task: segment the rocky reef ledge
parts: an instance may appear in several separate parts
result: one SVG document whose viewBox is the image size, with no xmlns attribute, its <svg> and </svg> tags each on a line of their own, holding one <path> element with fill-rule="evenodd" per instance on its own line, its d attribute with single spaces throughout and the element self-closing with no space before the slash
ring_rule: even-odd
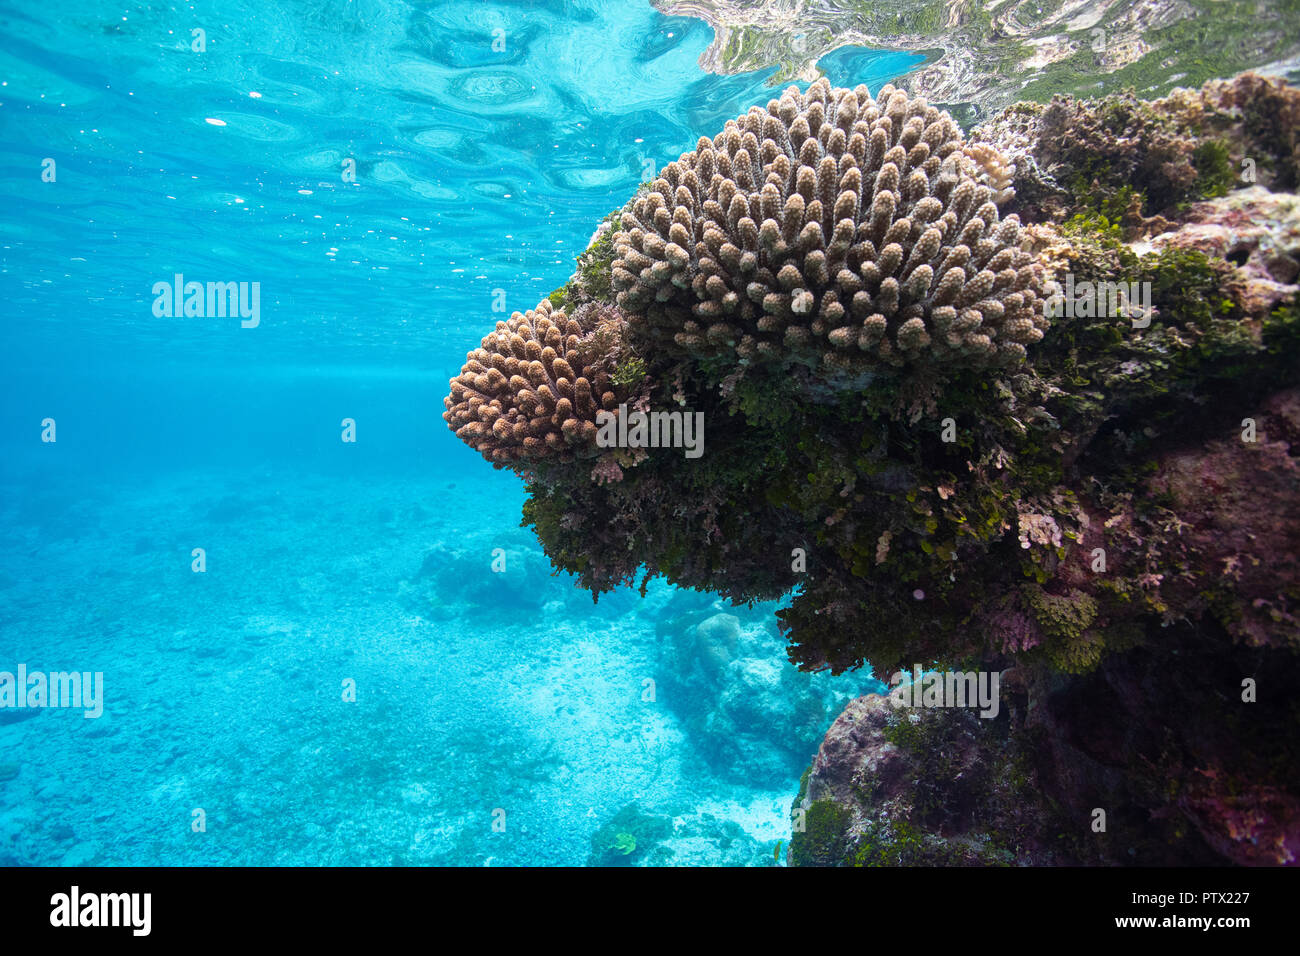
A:
<svg viewBox="0 0 1300 956">
<path fill-rule="evenodd" d="M 462 440 L 528 481 L 524 516 L 554 563 L 595 595 L 654 575 L 743 604 L 792 595 L 778 617 L 791 659 L 804 670 L 971 673 L 997 683 L 996 708 L 937 706 L 923 693 L 901 708 L 882 695 L 852 701 L 827 733 L 797 798 L 790 864 L 1292 864 L 1300 838 L 1300 286 L 1300 90 L 1246 73 L 1147 101 L 1130 94 L 1012 105 L 969 131 L 923 98 L 897 89 L 792 88 L 705 138 L 603 221 L 566 286 L 490 331 L 451 384 L 444 418 Z M 679 416 L 660 444 L 631 439 L 651 412 Z M 697 421 L 698 455 L 682 447 L 680 427 Z"/>
</svg>

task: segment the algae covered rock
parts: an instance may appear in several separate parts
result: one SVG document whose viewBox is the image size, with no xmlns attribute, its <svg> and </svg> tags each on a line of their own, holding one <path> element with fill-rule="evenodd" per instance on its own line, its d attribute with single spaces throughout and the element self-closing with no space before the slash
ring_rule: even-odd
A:
<svg viewBox="0 0 1300 956">
<path fill-rule="evenodd" d="M 999 149 L 1015 163 L 1010 185 L 1035 207 L 1024 211 L 1032 218 L 1062 213 L 1071 205 L 1084 200 L 1118 220 L 1140 221 L 1141 214 L 1178 216 L 1180 203 L 1224 195 L 1251 183 L 1278 192 L 1293 192 L 1300 183 L 1300 162 L 1295 131 L 1300 125 L 1300 92 L 1281 80 L 1246 73 L 1233 79 L 1207 82 L 1200 90 L 1177 89 L 1159 100 L 1144 101 L 1128 91 L 1093 100 L 1058 95 L 1049 104 L 1019 104 L 1002 111 L 972 131 L 971 139 Z"/>
<path fill-rule="evenodd" d="M 899 710 L 885 696 L 869 695 L 852 701 L 831 727 L 809 769 L 793 811 L 793 832 L 788 859 L 792 866 L 989 865 L 1059 863 L 1062 857 L 1045 832 L 1049 811 L 1035 795 L 1036 777 L 1009 733 L 1010 714 L 985 722 L 968 710 Z"/>
</svg>

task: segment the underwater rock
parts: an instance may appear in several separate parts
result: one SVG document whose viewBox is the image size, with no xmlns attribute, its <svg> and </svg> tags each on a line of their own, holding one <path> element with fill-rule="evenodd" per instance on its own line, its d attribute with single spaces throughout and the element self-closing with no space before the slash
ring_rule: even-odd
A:
<svg viewBox="0 0 1300 956">
<path fill-rule="evenodd" d="M 591 866 L 631 866 L 642 865 L 655 858 L 660 844 L 674 832 L 671 820 L 644 812 L 634 803 L 623 808 L 591 837 L 592 850 L 587 862 Z"/>
<path fill-rule="evenodd" d="M 831 726 L 804 779 L 793 812 L 795 824 L 787 860 L 793 866 L 839 866 L 1045 864 L 1061 862 L 1049 830 L 1047 809 L 1033 791 L 1037 780 L 1031 768 L 1008 734 L 1009 716 L 985 722 L 969 710 L 897 710 L 885 696 L 871 694 L 852 701 Z"/>
<path fill-rule="evenodd" d="M 418 573 L 403 585 L 403 594 L 411 610 L 437 618 L 439 608 L 462 604 L 476 605 L 505 611 L 538 610 L 549 601 L 563 599 L 573 592 L 572 586 L 554 576 L 544 556 L 531 549 L 485 545 L 482 549 L 453 551 L 437 549 L 427 554 Z"/>
<path fill-rule="evenodd" d="M 775 863 L 771 849 L 762 845 L 734 821 L 719 818 L 712 813 L 693 811 L 663 815 L 646 812 L 636 804 L 628 804 L 593 835 L 587 865 L 607 867 L 643 866 L 771 866 Z"/>
<path fill-rule="evenodd" d="M 696 657 L 706 671 L 715 676 L 722 672 L 735 656 L 739 637 L 739 620 L 730 614 L 717 614 L 697 624 L 694 630 Z"/>
<path fill-rule="evenodd" d="M 1208 667 L 1226 663 L 1220 649 L 1183 632 L 1179 646 L 1112 656 L 1088 677 L 1070 679 L 1010 671 L 1003 678 L 1005 712 L 996 720 L 981 720 L 970 709 L 896 709 L 886 697 L 871 695 L 852 701 L 831 728 L 809 770 L 795 804 L 796 827 L 789 853 L 790 865 L 1213 865 L 1217 864 L 1274 865 L 1292 863 L 1300 831 L 1297 796 L 1280 786 L 1250 783 L 1263 766 L 1292 750 L 1285 704 L 1268 707 L 1254 733 L 1270 743 L 1252 753 L 1239 749 L 1232 701 Z M 1276 679 L 1285 687 L 1298 676 L 1294 662 Z M 1097 809 L 1105 810 L 1105 830 L 1096 829 Z M 1239 666 L 1250 658 L 1237 652 Z"/>
</svg>

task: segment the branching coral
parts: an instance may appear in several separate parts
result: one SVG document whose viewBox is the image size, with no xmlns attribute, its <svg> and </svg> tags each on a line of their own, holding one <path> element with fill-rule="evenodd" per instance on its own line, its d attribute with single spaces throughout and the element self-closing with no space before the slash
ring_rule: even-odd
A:
<svg viewBox="0 0 1300 956">
<path fill-rule="evenodd" d="M 483 339 L 480 347 L 470 353 L 460 374 L 452 380 L 443 418 L 457 435 L 498 466 L 524 459 L 555 457 L 561 460 L 594 453 L 598 410 L 614 410 L 625 397 L 605 366 L 619 332 L 617 310 L 586 306 L 571 318 L 544 299 L 535 309 L 514 314 Z"/>
<path fill-rule="evenodd" d="M 1020 225 L 1016 217 L 1001 219 L 994 199 L 1007 197 L 1008 165 L 994 147 L 984 143 L 972 156 L 962 151 L 961 132 L 948 114 L 887 84 L 873 101 L 866 88 L 834 89 L 823 79 L 802 95 L 793 86 L 764 110 L 755 107 L 664 169 L 662 176 L 622 212 L 622 228 L 614 237 L 613 287 L 637 334 L 695 357 L 728 356 L 747 362 L 794 359 L 830 370 L 923 360 L 973 366 L 1017 362 L 1044 331 L 1040 270 L 1032 257 L 1018 248 Z"/>
<path fill-rule="evenodd" d="M 981 179 L 993 192 L 993 201 L 1000 206 L 1014 198 L 1015 192 L 1012 184 L 1017 168 L 1015 164 L 997 148 L 985 143 L 970 143 L 963 150 L 966 156 L 972 160 L 979 169 Z"/>
</svg>

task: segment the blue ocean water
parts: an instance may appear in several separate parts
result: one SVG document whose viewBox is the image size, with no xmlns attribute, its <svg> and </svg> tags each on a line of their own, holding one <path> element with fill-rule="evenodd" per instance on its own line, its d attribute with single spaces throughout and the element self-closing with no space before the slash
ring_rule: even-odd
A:
<svg viewBox="0 0 1300 956">
<path fill-rule="evenodd" d="M 0 294 L 6 306 L 0 366 L 0 671 L 102 673 L 102 716 L 67 708 L 0 708 L 0 865 L 772 863 L 800 774 L 839 705 L 876 685 L 868 675 L 799 676 L 785 660 L 769 606 L 741 610 L 661 584 L 604 597 L 598 605 L 549 568 L 530 532 L 518 526 L 523 486 L 459 443 L 440 419 L 448 379 L 495 321 L 494 302 L 524 310 L 565 281 L 596 223 L 654 170 L 771 93 L 770 72 L 709 76 L 696 63 L 713 35 L 701 20 L 663 16 L 642 0 L 495 3 L 380 0 L 257 0 L 200 6 L 0 2 Z M 246 316 L 170 315 L 156 286 L 176 281 L 256 283 L 258 309 Z M 835 81 L 880 86 L 921 60 L 912 54 L 857 50 L 836 55 Z M 600 857 L 600 833 L 638 816 L 656 837 L 623 860 Z"/>
</svg>

